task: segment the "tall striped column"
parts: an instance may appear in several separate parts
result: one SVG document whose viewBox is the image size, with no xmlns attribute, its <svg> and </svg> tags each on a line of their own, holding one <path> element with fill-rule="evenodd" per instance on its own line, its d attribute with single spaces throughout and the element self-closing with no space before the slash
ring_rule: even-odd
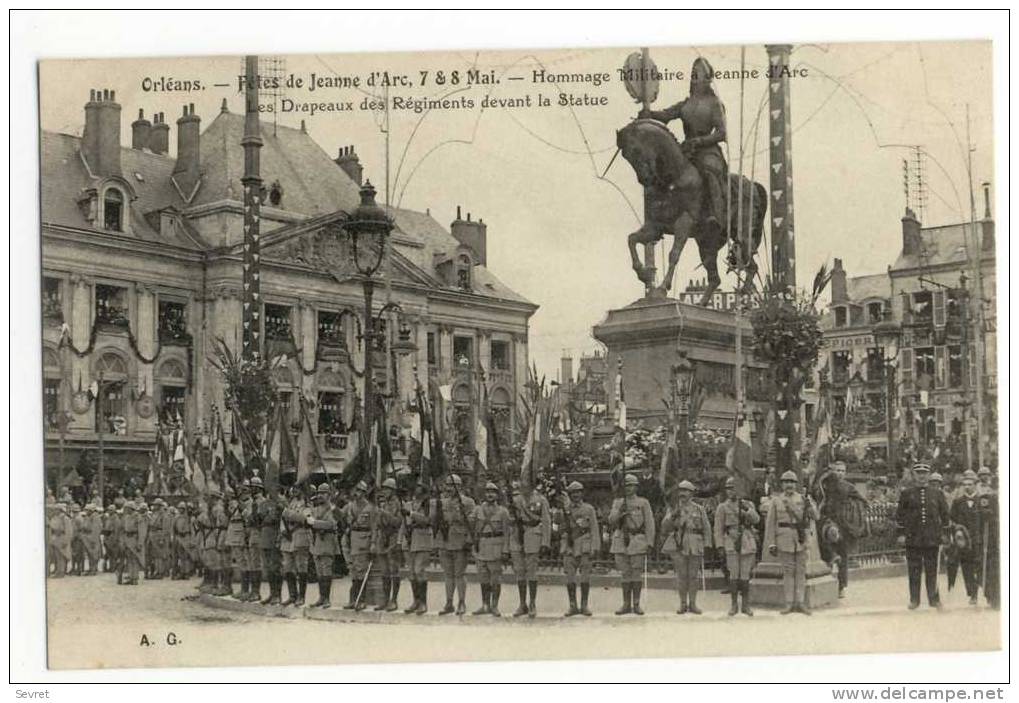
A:
<svg viewBox="0 0 1019 703">
<path fill-rule="evenodd" d="M 790 113 L 790 62 L 791 45 L 766 45 L 769 61 L 769 126 L 770 148 L 770 207 L 772 222 L 772 265 L 773 277 L 778 284 L 791 289 L 796 286 L 792 160 L 791 142 L 792 128 Z"/>
<path fill-rule="evenodd" d="M 243 275 L 242 313 L 243 337 L 242 357 L 249 360 L 256 358 L 260 355 L 261 345 L 260 247 L 260 212 L 262 184 L 259 155 L 263 143 L 260 134 L 258 95 L 258 60 L 256 56 L 246 56 L 246 78 L 245 127 L 241 142 L 244 152 L 243 197 L 243 254 L 242 259 Z"/>
</svg>

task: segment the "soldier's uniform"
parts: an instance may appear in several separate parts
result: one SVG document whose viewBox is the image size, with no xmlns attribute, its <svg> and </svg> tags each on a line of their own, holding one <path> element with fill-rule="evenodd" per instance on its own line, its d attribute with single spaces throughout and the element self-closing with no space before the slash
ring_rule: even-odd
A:
<svg viewBox="0 0 1019 703">
<path fill-rule="evenodd" d="M 662 521 L 661 528 L 663 539 L 662 552 L 670 555 L 674 566 L 680 602 L 679 614 L 689 613 L 702 614 L 696 603 L 705 547 L 712 546 L 712 530 L 705 509 L 691 500 L 695 487 L 691 482 L 684 480 L 677 487 L 679 495 L 678 502 L 667 511 Z"/>
<path fill-rule="evenodd" d="M 172 522 L 171 533 L 174 570 L 173 577 L 179 579 L 188 579 L 193 571 L 192 556 L 194 536 L 192 526 L 192 516 L 188 514 L 188 506 L 182 503 Z"/>
<path fill-rule="evenodd" d="M 142 555 L 143 524 L 144 518 L 136 513 L 135 504 L 131 501 L 127 501 L 124 505 L 121 521 L 121 545 L 123 552 L 124 565 L 123 567 L 124 577 L 121 582 L 125 585 L 138 585 L 138 571 L 143 568 Z"/>
<path fill-rule="evenodd" d="M 567 488 L 569 499 L 563 510 L 564 528 L 560 545 L 570 609 L 564 615 L 569 616 L 580 614 L 588 616 L 592 614 L 588 607 L 592 559 L 598 554 L 601 548 L 601 532 L 595 508 L 583 500 L 583 484 L 574 480 Z M 578 579 L 580 587 L 580 608 L 577 607 L 577 589 Z"/>
<path fill-rule="evenodd" d="M 624 497 L 614 499 L 608 519 L 609 524 L 613 529 L 611 548 L 617 568 L 620 572 L 623 601 L 622 607 L 616 611 L 617 616 L 632 613 L 643 614 L 640 604 L 643 571 L 646 565 L 646 555 L 655 538 L 655 522 L 651 507 L 647 499 L 636 495 L 637 477 L 630 474 L 624 480 Z"/>
<path fill-rule="evenodd" d="M 333 578 L 333 561 L 339 550 L 337 531 L 338 525 L 330 498 L 330 489 L 328 483 L 321 483 L 313 498 L 313 504 L 308 522 L 312 532 L 311 553 L 314 560 L 319 589 L 319 600 L 310 607 L 330 608 L 331 585 Z M 306 577 L 299 582 L 299 595 L 297 605 L 303 604 L 305 599 Z"/>
<path fill-rule="evenodd" d="M 218 499 L 213 506 L 213 515 L 216 537 L 215 546 L 218 556 L 219 569 L 218 586 L 215 594 L 225 596 L 232 595 L 232 571 L 230 559 L 231 555 L 231 549 L 227 544 L 226 538 L 229 527 L 229 518 L 224 499 Z M 233 494 L 228 487 L 226 497 L 228 498 Z"/>
<path fill-rule="evenodd" d="M 229 560 L 223 567 L 230 569 L 230 579 L 232 583 L 234 570 L 239 571 L 241 582 L 241 590 L 239 594 L 233 594 L 231 585 L 231 596 L 243 601 L 248 599 L 248 595 L 250 588 L 250 579 L 248 573 L 248 564 L 247 535 L 243 515 L 245 504 L 251 501 L 247 493 L 247 486 L 240 488 L 237 497 L 229 499 L 226 510 L 228 523 L 225 538 L 225 544 L 228 550 Z"/>
<path fill-rule="evenodd" d="M 377 550 L 374 540 L 376 533 L 375 525 L 377 508 L 367 499 L 367 484 L 359 481 L 354 490 L 354 497 L 344 508 L 344 521 L 348 527 L 345 537 L 352 580 L 349 593 L 348 603 L 344 605 L 344 609 L 352 609 L 363 610 L 366 606 L 363 600 L 362 586 L 366 583 L 373 557 Z"/>
<path fill-rule="evenodd" d="M 714 518 L 714 540 L 716 547 L 724 550 L 731 583 L 730 589 L 731 603 L 730 616 L 736 615 L 740 596 L 742 596 L 742 611 L 749 616 L 753 614 L 749 601 L 749 583 L 756 560 L 757 550 L 756 527 L 760 521 L 760 517 L 755 508 L 752 501 L 740 499 L 735 493 L 735 479 L 731 477 L 726 480 L 726 489 L 732 491 L 727 499 L 716 507 Z"/>
<path fill-rule="evenodd" d="M 400 542 L 403 520 L 400 502 L 396 494 L 397 485 L 395 479 L 387 478 L 382 485 L 377 505 L 376 534 L 375 540 L 378 551 L 375 557 L 379 574 L 382 579 L 382 601 L 376 606 L 376 610 L 394 611 L 398 609 L 397 600 L 400 584 L 400 569 L 403 564 L 403 550 Z"/>
<path fill-rule="evenodd" d="M 285 506 L 281 498 L 275 495 L 266 496 L 259 505 L 258 512 L 258 521 L 260 525 L 259 542 L 261 553 L 262 573 L 269 586 L 269 594 L 260 602 L 264 604 L 279 604 L 281 599 L 282 584 L 281 559 L 281 526 L 283 510 Z"/>
<path fill-rule="evenodd" d="M 283 528 L 281 535 L 280 547 L 282 555 L 282 569 L 288 588 L 288 597 L 281 605 L 297 604 L 300 597 L 300 584 L 306 584 L 310 558 L 311 538 L 311 531 L 307 524 L 311 511 L 299 489 L 294 488 L 289 505 L 283 512 Z"/>
<path fill-rule="evenodd" d="M 82 542 L 89 566 L 88 575 L 96 575 L 99 569 L 102 547 L 101 543 L 102 519 L 98 507 L 93 504 L 88 504 L 82 523 Z"/>
<path fill-rule="evenodd" d="M 84 556 L 85 552 L 82 537 L 83 519 L 80 506 L 73 501 L 70 505 L 72 527 L 71 550 L 71 575 L 81 576 L 84 568 Z"/>
<path fill-rule="evenodd" d="M 105 571 L 108 573 L 112 571 L 119 572 L 119 556 L 118 531 L 117 524 L 119 520 L 115 506 L 111 505 L 107 507 L 102 519 L 102 536 L 105 559 Z"/>
<path fill-rule="evenodd" d="M 991 482 L 993 474 L 990 468 L 983 465 L 977 473 L 978 478 L 977 489 L 978 495 L 985 495 L 995 492 Z"/>
<path fill-rule="evenodd" d="M 170 516 L 165 510 L 165 503 L 162 498 L 157 497 L 153 502 L 154 510 L 149 520 L 148 540 L 152 554 L 153 568 L 153 578 L 160 579 L 167 574 L 167 563 L 169 555 L 169 542 L 172 529 L 172 520 Z"/>
<path fill-rule="evenodd" d="M 426 571 L 430 561 L 433 548 L 432 516 L 435 510 L 435 502 L 420 488 L 418 497 L 407 502 L 404 509 L 409 529 L 406 534 L 406 545 L 409 556 L 408 563 L 410 580 L 415 602 L 403 612 L 408 613 L 423 614 L 427 612 L 427 575 Z"/>
<path fill-rule="evenodd" d="M 980 580 L 980 569 L 983 551 L 983 523 L 980 505 L 980 496 L 975 489 L 977 477 L 973 470 L 968 470 L 963 474 L 964 490 L 951 504 L 950 515 L 952 524 L 964 526 L 970 538 L 970 542 L 966 549 L 960 553 L 959 565 L 961 570 L 970 604 L 976 605 Z M 972 495 L 966 492 L 964 487 L 971 487 Z"/>
<path fill-rule="evenodd" d="M 152 574 L 151 563 L 152 551 L 149 546 L 149 529 L 150 519 L 148 506 L 143 499 L 135 503 L 136 507 L 136 514 L 138 518 L 139 544 L 141 552 L 140 556 L 145 578 L 150 578 Z"/>
<path fill-rule="evenodd" d="M 60 502 L 49 519 L 48 525 L 49 541 L 55 564 L 54 578 L 63 578 L 67 573 L 68 563 L 72 557 L 71 545 L 73 536 L 73 523 L 67 512 L 67 505 Z"/>
<path fill-rule="evenodd" d="M 926 588 L 929 606 L 940 607 L 937 579 L 939 550 L 943 534 L 950 522 L 949 508 L 943 493 L 929 485 L 915 485 L 902 490 L 899 499 L 896 518 L 900 536 L 904 537 L 911 609 L 918 607 L 920 602 L 920 574 L 925 573 Z M 931 472 L 928 465 L 920 463 L 913 466 L 914 474 Z"/>
<path fill-rule="evenodd" d="M 497 617 L 501 615 L 498 609 L 498 604 L 501 593 L 501 578 L 504 558 L 509 554 L 510 522 L 508 509 L 498 503 L 498 486 L 490 481 L 485 487 L 486 500 L 474 508 L 471 518 L 474 533 L 477 539 L 476 561 L 482 598 L 482 606 L 472 614 L 476 615 L 491 614 Z"/>
<path fill-rule="evenodd" d="M 261 536 L 261 504 L 266 500 L 262 491 L 263 484 L 259 477 L 250 478 L 251 500 L 247 502 L 242 510 L 242 517 L 244 521 L 248 554 L 247 558 L 248 576 L 250 588 L 247 600 L 252 602 L 261 600 L 262 561 Z"/>
<path fill-rule="evenodd" d="M 794 490 L 790 494 L 784 492 L 773 496 L 766 519 L 764 539 L 771 555 L 777 555 L 783 570 L 783 583 L 786 608 L 782 613 L 800 612 L 810 615 L 810 610 L 806 603 L 806 565 L 808 558 L 808 538 L 819 515 L 816 506 L 811 499 Z M 781 478 L 783 485 L 797 486 L 799 479 L 793 471 L 786 471 Z"/>
<path fill-rule="evenodd" d="M 511 518 L 510 552 L 514 573 L 516 578 L 520 603 L 513 616 L 518 617 L 525 615 L 536 617 L 537 574 L 540 552 L 550 547 L 551 539 L 551 515 L 547 499 L 539 493 L 522 487 L 522 492 L 513 492 L 508 510 Z"/>
<path fill-rule="evenodd" d="M 436 522 L 436 535 L 440 540 L 438 545 L 440 561 L 445 578 L 446 603 L 438 615 L 454 613 L 453 600 L 454 591 L 458 594 L 458 603 L 455 609 L 456 614 L 461 615 L 466 614 L 466 582 L 465 575 L 468 555 L 472 546 L 472 529 L 468 519 L 476 506 L 473 499 L 459 492 L 463 481 L 458 475 L 452 474 L 445 480 L 444 495 L 440 497 L 434 518 Z"/>
</svg>

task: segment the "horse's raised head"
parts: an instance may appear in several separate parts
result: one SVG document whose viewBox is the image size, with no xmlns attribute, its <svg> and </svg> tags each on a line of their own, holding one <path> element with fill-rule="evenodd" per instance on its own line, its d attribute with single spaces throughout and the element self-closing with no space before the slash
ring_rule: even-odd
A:
<svg viewBox="0 0 1019 703">
<path fill-rule="evenodd" d="M 650 187 L 657 182 L 658 177 L 656 161 L 659 155 L 654 147 L 654 141 L 642 127 L 643 121 L 638 120 L 627 125 L 617 132 L 617 146 L 624 159 L 629 163 L 634 170 L 638 181 L 643 187 Z"/>
</svg>

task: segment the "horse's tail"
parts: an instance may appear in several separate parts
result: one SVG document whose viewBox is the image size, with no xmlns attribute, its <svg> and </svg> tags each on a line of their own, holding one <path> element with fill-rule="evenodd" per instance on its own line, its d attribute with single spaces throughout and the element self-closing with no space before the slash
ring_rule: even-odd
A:
<svg viewBox="0 0 1019 703">
<path fill-rule="evenodd" d="M 755 252 L 762 239 L 764 224 L 768 206 L 768 192 L 764 185 L 758 182 L 754 182 L 755 205 L 754 210 L 754 217 L 751 234 L 752 236 L 752 248 Z"/>
</svg>

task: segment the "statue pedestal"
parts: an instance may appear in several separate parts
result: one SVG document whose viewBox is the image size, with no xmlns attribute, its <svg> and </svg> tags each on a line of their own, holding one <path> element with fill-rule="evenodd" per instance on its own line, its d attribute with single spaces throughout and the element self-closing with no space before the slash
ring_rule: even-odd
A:
<svg viewBox="0 0 1019 703">
<path fill-rule="evenodd" d="M 838 582 L 832 575 L 830 567 L 820 557 L 819 548 L 815 533 L 811 531 L 807 538 L 806 590 L 805 595 L 806 605 L 812 608 L 826 607 L 836 605 L 838 598 Z M 784 593 L 782 564 L 768 555 L 765 547 L 764 559 L 755 567 L 750 585 L 750 601 L 755 606 L 782 608 L 787 605 Z"/>
</svg>

